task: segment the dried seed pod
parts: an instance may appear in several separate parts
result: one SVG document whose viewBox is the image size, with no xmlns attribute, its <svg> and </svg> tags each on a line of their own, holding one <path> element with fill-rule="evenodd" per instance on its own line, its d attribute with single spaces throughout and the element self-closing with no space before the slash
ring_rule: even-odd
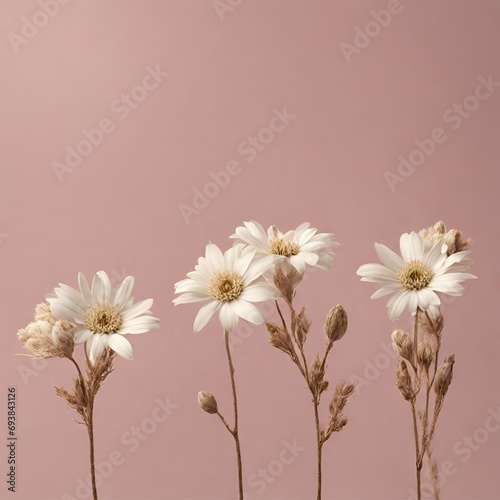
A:
<svg viewBox="0 0 500 500">
<path fill-rule="evenodd" d="M 215 398 L 211 393 L 204 391 L 200 391 L 198 394 L 198 402 L 201 408 L 205 411 L 210 414 L 214 414 L 218 412 L 218 407 L 217 402 Z"/>
<path fill-rule="evenodd" d="M 405 361 L 400 358 L 396 373 L 396 384 L 398 389 L 406 401 L 410 401 L 414 399 L 415 395 L 412 385 L 412 381 Z"/>
<path fill-rule="evenodd" d="M 434 389 L 438 397 L 443 398 L 446 394 L 451 383 L 453 376 L 453 367 L 455 360 L 454 355 L 452 354 L 445 358 L 444 362 L 438 367 L 436 374 L 434 385 Z"/>
<path fill-rule="evenodd" d="M 348 320 L 346 312 L 342 305 L 337 305 L 329 311 L 326 317 L 324 325 L 324 330 L 325 334 L 329 341 L 334 342 L 340 340 L 345 334 L 347 330 L 348 326 Z"/>
<path fill-rule="evenodd" d="M 412 340 L 410 338 L 409 334 L 401 330 L 396 330 L 392 333 L 391 338 L 393 343 L 393 347 L 394 351 L 398 353 L 401 357 L 413 363 L 414 357 L 414 348 Z"/>
</svg>

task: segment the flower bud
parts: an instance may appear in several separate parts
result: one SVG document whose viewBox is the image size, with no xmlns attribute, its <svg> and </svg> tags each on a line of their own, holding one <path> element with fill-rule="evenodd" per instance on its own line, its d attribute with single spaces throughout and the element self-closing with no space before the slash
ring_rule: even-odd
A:
<svg viewBox="0 0 500 500">
<path fill-rule="evenodd" d="M 436 374 L 434 385 L 434 389 L 438 397 L 444 398 L 447 392 L 452 380 L 453 376 L 453 367 L 455 359 L 453 354 L 446 357 L 444 361 L 438 368 Z"/>
<path fill-rule="evenodd" d="M 214 396 L 210 393 L 204 391 L 200 391 L 198 395 L 198 402 L 201 408 L 205 411 L 210 414 L 214 414 L 218 412 L 217 402 Z"/>
<path fill-rule="evenodd" d="M 405 361 L 400 358 L 396 373 L 396 384 L 398 389 L 406 401 L 411 401 L 415 395 L 412 386 L 412 381 Z"/>
<path fill-rule="evenodd" d="M 408 334 L 402 330 L 396 330 L 392 333 L 391 337 L 393 344 L 393 350 L 397 353 L 403 358 L 413 363 L 414 356 L 414 352 L 413 343 Z"/>
<path fill-rule="evenodd" d="M 340 340 L 345 334 L 347 330 L 348 326 L 348 320 L 346 312 L 342 305 L 337 305 L 329 311 L 326 317 L 324 325 L 324 331 L 327 338 L 332 342 Z"/>
<path fill-rule="evenodd" d="M 420 366 L 422 366 L 427 372 L 433 360 L 434 354 L 432 347 L 428 339 L 424 338 L 422 342 L 419 343 L 417 351 L 417 360 Z"/>
</svg>

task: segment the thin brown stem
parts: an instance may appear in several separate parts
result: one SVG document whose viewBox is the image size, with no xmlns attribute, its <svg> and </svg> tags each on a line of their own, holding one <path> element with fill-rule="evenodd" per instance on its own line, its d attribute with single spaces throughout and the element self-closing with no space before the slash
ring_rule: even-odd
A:
<svg viewBox="0 0 500 500">
<path fill-rule="evenodd" d="M 418 500 L 421 500 L 421 474 L 422 462 L 420 452 L 418 429 L 417 414 L 415 404 L 415 400 L 410 401 L 412 414 L 415 445 L 416 461 L 417 496 Z M 415 366 L 418 366 L 417 351 L 418 353 L 418 319 L 419 309 L 418 307 L 415 314 L 414 325 L 413 339 L 414 345 L 414 360 Z M 416 377 L 416 383 L 420 384 L 418 381 L 418 377 Z"/>
<path fill-rule="evenodd" d="M 93 500 L 98 500 L 97 491 L 95 471 L 94 443 L 93 415 L 93 409 L 94 401 L 92 396 L 88 401 L 87 420 L 87 427 L 89 439 L 90 449 L 90 464 L 92 484 Z"/>
<path fill-rule="evenodd" d="M 233 436 L 235 441 L 236 450 L 237 456 L 238 472 L 239 500 L 243 500 L 243 488 L 242 465 L 241 449 L 238 431 L 238 414 L 237 397 L 234 373 L 235 372 L 230 351 L 229 342 L 229 335 L 228 331 L 224 331 L 225 344 L 229 367 L 231 382 L 233 397 L 234 421 L 234 427 L 232 431 L 231 430 L 221 415 L 219 415 L 226 426 Z"/>
<path fill-rule="evenodd" d="M 296 352 L 295 348 L 295 344 L 293 341 L 280 308 L 277 299 L 275 303 L 280 317 L 283 325 L 283 328 L 290 340 L 293 351 L 291 352 L 293 361 L 299 369 L 305 379 L 309 387 L 309 382 L 307 372 L 307 366 L 303 367 Z M 300 348 L 301 352 L 305 365 L 305 357 L 303 352 L 303 348 Z M 291 312 L 294 309 L 290 308 Z"/>
<path fill-rule="evenodd" d="M 420 450 L 418 431 L 417 417 L 415 405 L 415 401 L 410 401 L 413 423 L 414 438 L 415 442 L 416 460 L 416 467 L 417 489 L 417 499 L 421 500 L 421 473 Z"/>
<path fill-rule="evenodd" d="M 319 420 L 318 405 L 316 401 L 313 401 L 314 405 L 315 417 L 316 432 L 317 440 L 317 500 L 321 500 L 322 490 L 322 438 L 319 424 Z"/>
</svg>

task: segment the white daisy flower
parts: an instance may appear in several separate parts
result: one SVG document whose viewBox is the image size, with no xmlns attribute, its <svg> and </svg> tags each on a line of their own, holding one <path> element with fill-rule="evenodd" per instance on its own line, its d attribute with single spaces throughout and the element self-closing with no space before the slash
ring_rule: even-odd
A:
<svg viewBox="0 0 500 500">
<path fill-rule="evenodd" d="M 333 248 L 339 245 L 333 233 L 323 233 L 317 234 L 317 229 L 311 228 L 309 223 L 303 223 L 295 229 L 284 234 L 274 226 L 270 226 L 267 232 L 258 222 L 243 222 L 245 227 L 239 226 L 231 237 L 238 243 L 244 243 L 261 255 L 272 255 L 276 264 L 286 273 L 290 271 L 293 266 L 301 276 L 305 271 L 307 265 L 314 266 L 328 271 L 333 265 Z"/>
<path fill-rule="evenodd" d="M 187 278 L 175 284 L 175 293 L 181 294 L 173 300 L 175 305 L 196 302 L 206 302 L 199 311 L 194 322 L 194 331 L 198 332 L 206 325 L 215 312 L 219 311 L 219 320 L 224 330 L 229 332 L 235 329 L 240 318 L 255 324 L 262 324 L 266 319 L 264 314 L 252 303 L 278 298 L 278 291 L 262 279 L 262 275 L 272 263 L 272 259 L 268 258 L 254 260 L 255 251 L 247 251 L 243 253 L 244 245 L 238 244 L 224 253 L 214 244 L 207 244 L 205 257 L 200 257 L 194 271 L 187 274 Z"/>
<path fill-rule="evenodd" d="M 468 256 L 471 251 L 461 251 L 448 256 L 440 240 L 429 248 L 419 234 L 414 232 L 403 234 L 400 239 L 401 256 L 397 254 L 382 244 L 375 243 L 375 249 L 383 264 L 364 264 L 356 271 L 363 281 L 385 284 L 371 296 L 372 300 L 386 295 L 394 294 L 387 303 L 389 317 L 393 320 L 398 318 L 406 308 L 413 314 L 419 309 L 434 316 L 439 310 L 440 300 L 436 292 L 442 293 L 453 296 L 461 296 L 464 292 L 464 288 L 460 283 L 465 280 L 477 278 L 475 276 L 464 272 L 469 269 L 472 262 Z"/>
<path fill-rule="evenodd" d="M 127 359 L 133 359 L 133 350 L 131 344 L 123 335 L 130 334 L 141 334 L 159 327 L 159 320 L 153 316 L 150 309 L 153 304 L 153 299 L 148 299 L 134 304 L 131 295 L 134 282 L 134 276 L 128 276 L 113 291 L 108 275 L 103 271 L 99 271 L 94 277 L 91 288 L 82 272 L 78 274 L 79 291 L 63 284 L 54 289 L 54 293 L 47 296 L 51 311 L 54 315 L 75 325 L 75 335 L 74 339 L 76 344 L 85 343 L 89 360 L 93 365 L 107 346 L 121 356 Z"/>
</svg>

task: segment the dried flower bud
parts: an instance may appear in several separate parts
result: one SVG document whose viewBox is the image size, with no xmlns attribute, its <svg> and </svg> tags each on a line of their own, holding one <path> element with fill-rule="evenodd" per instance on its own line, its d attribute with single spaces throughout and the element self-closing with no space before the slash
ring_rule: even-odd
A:
<svg viewBox="0 0 500 500">
<path fill-rule="evenodd" d="M 198 395 L 198 402 L 201 408 L 205 411 L 210 414 L 214 414 L 218 412 L 217 402 L 214 396 L 210 393 L 204 391 L 200 391 Z"/>
<path fill-rule="evenodd" d="M 310 380 L 310 384 L 317 401 L 319 401 L 319 397 L 328 387 L 328 382 L 324 381 L 325 369 L 320 359 L 318 353 L 315 357 L 311 367 L 309 375 Z"/>
<path fill-rule="evenodd" d="M 326 317 L 324 325 L 324 330 L 325 334 L 329 341 L 334 342 L 340 340 L 345 334 L 347 330 L 348 326 L 348 320 L 346 312 L 342 305 L 337 305 L 329 311 Z"/>
<path fill-rule="evenodd" d="M 446 357 L 444 361 L 438 368 L 436 374 L 434 385 L 434 389 L 438 397 L 444 398 L 452 381 L 453 375 L 453 367 L 455 359 L 453 354 Z"/>
<path fill-rule="evenodd" d="M 427 371 L 432 363 L 434 356 L 433 349 L 428 339 L 424 338 L 422 342 L 419 343 L 417 351 L 417 360 L 420 366 L 421 366 Z"/>
<path fill-rule="evenodd" d="M 328 439 L 333 432 L 339 432 L 347 424 L 348 420 L 343 413 L 343 411 L 348 399 L 354 392 L 355 388 L 355 384 L 349 384 L 342 380 L 335 388 L 332 399 L 329 406 L 330 419 L 322 440 L 324 442 Z"/>
<path fill-rule="evenodd" d="M 397 353 L 403 358 L 413 363 L 414 355 L 414 349 L 412 340 L 410 338 L 409 334 L 401 330 L 396 330 L 392 333 L 391 337 L 393 344 L 393 350 Z"/>
<path fill-rule="evenodd" d="M 437 314 L 431 317 L 430 313 L 429 315 L 430 309 L 425 313 L 419 314 L 419 324 L 422 330 L 431 335 L 440 338 L 444 325 L 444 319 L 439 309 L 439 306 L 435 306 L 437 309 Z"/>
<path fill-rule="evenodd" d="M 267 329 L 270 335 L 269 342 L 272 346 L 277 348 L 293 357 L 292 355 L 293 351 L 293 345 L 290 338 L 281 326 L 280 326 L 275 323 L 266 323 Z"/>
<path fill-rule="evenodd" d="M 396 384 L 398 389 L 406 401 L 410 401 L 414 399 L 415 395 L 414 391 L 412 387 L 412 381 L 405 361 L 400 358 L 396 373 Z"/>
<path fill-rule="evenodd" d="M 297 339 L 300 345 L 303 345 L 305 341 L 311 325 L 311 321 L 309 319 L 305 314 L 306 307 L 302 307 L 302 308 L 297 317 L 296 321 L 296 325 Z"/>
<path fill-rule="evenodd" d="M 18 337 L 25 348 L 29 350 L 34 357 L 48 359 L 56 357 L 67 358 L 71 358 L 74 350 L 74 334 L 73 327 L 68 323 L 64 321 L 56 321 L 53 326 L 49 321 L 37 321 L 29 324 L 26 328 L 18 330 Z"/>
<path fill-rule="evenodd" d="M 279 291 L 287 303 L 291 304 L 295 295 L 296 288 L 297 282 L 298 284 L 297 278 L 298 274 L 293 267 L 287 275 L 280 267 L 276 267 L 273 280 L 276 287 Z"/>
</svg>

